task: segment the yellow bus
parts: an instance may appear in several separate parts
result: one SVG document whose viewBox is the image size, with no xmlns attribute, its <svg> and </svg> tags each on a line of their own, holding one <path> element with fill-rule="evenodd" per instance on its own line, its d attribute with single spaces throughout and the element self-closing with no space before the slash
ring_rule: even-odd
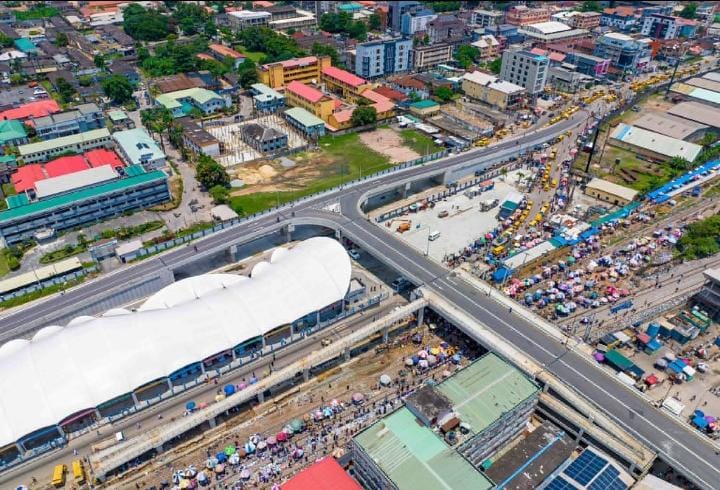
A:
<svg viewBox="0 0 720 490">
<path fill-rule="evenodd" d="M 65 485 L 65 481 L 67 468 L 65 464 L 60 464 L 55 466 L 53 473 L 52 482 L 53 487 L 62 487 Z"/>
<path fill-rule="evenodd" d="M 85 471 L 81 460 L 74 460 L 72 463 L 72 469 L 74 480 L 77 485 L 82 485 L 86 482 Z"/>
</svg>

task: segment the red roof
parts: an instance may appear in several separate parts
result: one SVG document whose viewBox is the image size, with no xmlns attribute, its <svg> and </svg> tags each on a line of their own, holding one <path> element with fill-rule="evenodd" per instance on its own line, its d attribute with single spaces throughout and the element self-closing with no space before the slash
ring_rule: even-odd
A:
<svg viewBox="0 0 720 490">
<path fill-rule="evenodd" d="M 531 48 L 530 53 L 537 55 L 545 56 L 549 53 L 546 50 L 536 47 L 532 49 Z"/>
<path fill-rule="evenodd" d="M 645 381 L 648 385 L 652 385 L 657 384 L 659 380 L 657 376 L 658 375 L 652 374 L 648 376 L 647 376 Z"/>
<path fill-rule="evenodd" d="M 44 180 L 46 176 L 41 165 L 37 164 L 31 164 L 18 167 L 11 177 L 12 182 L 15 189 L 18 193 L 26 192 L 27 190 L 35 188 L 35 183 L 40 180 Z"/>
<path fill-rule="evenodd" d="M 48 177 L 56 177 L 73 173 L 88 169 L 88 165 L 83 157 L 79 155 L 74 156 L 67 156 L 58 158 L 46 163 L 44 167 Z"/>
<path fill-rule="evenodd" d="M 245 58 L 242 54 L 235 50 L 229 47 L 219 44 L 209 44 L 209 49 L 224 57 L 229 57 L 234 59 Z"/>
<path fill-rule="evenodd" d="M 125 165 L 114 151 L 101 148 L 86 152 L 83 156 L 92 169 L 104 165 L 111 165 L 111 167 L 115 169 L 124 167 Z"/>
<path fill-rule="evenodd" d="M 320 101 L 325 95 L 320 91 L 314 88 L 294 80 L 289 83 L 286 87 L 287 91 L 291 92 L 297 95 L 302 98 L 314 103 Z"/>
<path fill-rule="evenodd" d="M 550 55 L 548 56 L 550 60 L 560 62 L 561 62 L 567 57 L 563 54 L 559 53 L 550 53 Z"/>
<path fill-rule="evenodd" d="M 333 457 L 328 456 L 320 460 L 302 471 L 281 486 L 282 490 L 362 490 L 362 488 L 355 480 L 350 477 Z"/>
<path fill-rule="evenodd" d="M 196 53 L 196 58 L 204 60 L 212 61 L 216 61 L 215 60 L 213 57 L 206 53 L 198 53 L 197 55 Z"/>
<path fill-rule="evenodd" d="M 296 58 L 278 62 L 285 68 L 292 68 L 302 66 L 306 66 L 318 63 L 318 58 L 315 56 L 306 56 L 308 57 Z M 269 66 L 274 63 L 270 63 L 262 66 Z"/>
<path fill-rule="evenodd" d="M 0 112 L 0 120 L 11 120 L 33 118 L 44 117 L 55 113 L 60 112 L 60 108 L 56 101 L 49 99 L 27 103 L 16 108 Z"/>
<path fill-rule="evenodd" d="M 408 99 L 407 95 L 399 91 L 390 88 L 385 86 L 381 86 L 374 89 L 375 92 L 386 97 L 386 98 L 400 102 Z"/>
<path fill-rule="evenodd" d="M 364 79 L 353 74 L 347 71 L 334 67 L 330 66 L 323 69 L 322 73 L 327 76 L 341 81 L 342 82 L 351 86 L 356 87 L 368 83 Z"/>
</svg>

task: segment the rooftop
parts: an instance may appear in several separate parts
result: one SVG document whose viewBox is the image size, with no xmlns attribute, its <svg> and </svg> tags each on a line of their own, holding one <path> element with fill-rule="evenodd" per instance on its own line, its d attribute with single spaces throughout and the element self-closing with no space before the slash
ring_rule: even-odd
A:
<svg viewBox="0 0 720 490">
<path fill-rule="evenodd" d="M 250 87 L 256 92 L 258 92 L 258 95 L 261 95 L 270 100 L 280 99 L 284 97 L 284 96 L 275 90 L 264 84 L 260 83 L 255 83 Z"/>
<path fill-rule="evenodd" d="M 503 80 L 498 79 L 496 76 L 477 71 L 470 73 L 466 73 L 462 78 L 471 82 L 482 85 L 487 86 L 492 89 L 508 94 L 513 94 L 523 92 L 526 88 Z"/>
<path fill-rule="evenodd" d="M 31 164 L 29 165 L 24 165 L 17 168 L 15 172 L 11 176 L 11 180 L 15 189 L 19 194 L 35 188 L 36 182 L 45 179 L 46 176 L 41 165 L 37 164 Z"/>
<path fill-rule="evenodd" d="M 354 87 L 358 87 L 368 83 L 366 80 L 345 70 L 336 67 L 330 66 L 322 70 L 323 75 L 336 79 L 346 84 Z"/>
<path fill-rule="evenodd" d="M 278 62 L 274 63 L 270 63 L 262 65 L 262 69 L 268 69 L 269 67 L 278 63 L 282 65 L 286 69 L 301 67 L 312 65 L 318 63 L 318 57 L 314 56 L 308 56 L 306 57 L 296 58 Z"/>
<path fill-rule="evenodd" d="M 720 108 L 698 102 L 688 101 L 690 102 L 682 102 L 671 107 L 667 112 L 668 114 L 675 115 L 680 117 L 716 128 L 720 128 Z"/>
<path fill-rule="evenodd" d="M 55 159 L 45 164 L 44 168 L 49 178 L 57 177 L 85 170 L 89 168 L 83 157 L 79 155 L 73 156 L 66 156 Z"/>
<path fill-rule="evenodd" d="M 60 112 L 60 107 L 57 102 L 51 99 L 36 101 L 24 104 L 16 108 L 0 112 L 0 120 L 37 118 Z"/>
<path fill-rule="evenodd" d="M 272 141 L 285 135 L 276 129 L 271 127 L 264 126 L 260 124 L 253 123 L 249 123 L 242 126 L 240 129 L 244 136 L 249 139 L 261 141 Z"/>
<path fill-rule="evenodd" d="M 312 87 L 295 80 L 293 80 L 287 85 L 286 90 L 296 95 L 313 103 L 319 102 L 322 98 L 327 98 L 327 96 L 320 91 Z"/>
<path fill-rule="evenodd" d="M 377 422 L 357 435 L 354 440 L 398 488 L 418 490 L 459 489 L 487 490 L 493 487 L 491 482 L 458 453 L 449 447 L 432 431 L 421 425 L 407 408 L 402 408 L 393 414 Z"/>
<path fill-rule="evenodd" d="M 38 181 L 36 185 L 36 193 L 38 198 L 42 199 L 95 185 L 119 178 L 117 172 L 111 167 L 107 165 L 88 169 L 83 160 L 82 162 L 86 168 L 81 170 L 75 170 L 70 173 Z"/>
<path fill-rule="evenodd" d="M 708 126 L 665 113 L 652 112 L 642 113 L 640 118 L 634 121 L 633 124 L 638 127 L 656 132 L 674 138 L 684 140 L 700 131 L 708 129 Z"/>
<path fill-rule="evenodd" d="M 621 123 L 611 132 L 611 138 L 635 146 L 663 155 L 669 158 L 675 157 L 675 156 L 684 158 L 690 162 L 693 162 L 702 149 L 701 145 L 698 145 L 633 126 Z"/>
<path fill-rule="evenodd" d="M 293 477 L 281 486 L 281 490 L 362 490 L 362 487 L 354 480 L 349 475 L 332 456 L 327 456 L 322 458 Z"/>
<path fill-rule="evenodd" d="M 285 114 L 300 122 L 303 126 L 307 127 L 311 127 L 320 125 L 324 125 L 324 121 L 308 111 L 303 108 L 299 107 L 294 107 L 285 111 Z"/>
<path fill-rule="evenodd" d="M 105 128 L 100 128 L 80 133 L 58 138 L 51 140 L 28 144 L 19 146 L 18 150 L 21 157 L 43 151 L 47 151 L 85 142 L 110 137 L 110 132 Z"/>
<path fill-rule="evenodd" d="M 569 26 L 560 22 L 554 21 L 547 21 L 549 22 L 544 22 L 526 25 L 522 28 L 532 28 L 543 34 L 549 34 L 571 30 L 572 28 Z"/>
<path fill-rule="evenodd" d="M 90 167 L 99 167 L 105 165 L 109 165 L 115 169 L 125 167 L 124 162 L 120 159 L 115 151 L 102 148 L 97 148 L 84 153 L 83 155 L 85 159 Z"/>
<path fill-rule="evenodd" d="M 161 93 L 172 92 L 197 87 L 203 86 L 203 82 L 196 78 L 190 77 L 183 73 L 174 75 L 159 78 L 154 80 L 155 85 L 156 85 Z"/>
<path fill-rule="evenodd" d="M 175 91 L 162 94 L 156 97 L 156 101 L 169 108 L 179 105 L 178 99 L 189 98 L 199 104 L 203 104 L 220 97 L 214 92 L 204 88 L 196 87 L 183 90 Z"/>
<path fill-rule="evenodd" d="M 215 137 L 193 121 L 185 118 L 178 120 L 183 128 L 183 136 L 187 138 L 198 146 L 202 147 L 213 144 L 219 143 L 216 137 Z"/>
<path fill-rule="evenodd" d="M 14 120 L 7 120 L 5 121 L 0 121 L 0 145 L 2 145 L 6 142 L 12 140 L 23 138 L 27 136 L 24 126 L 20 121 Z"/>
<path fill-rule="evenodd" d="M 628 201 L 634 200 L 638 193 L 638 191 L 609 181 L 598 178 L 593 178 L 586 186 L 586 188 L 595 189 L 620 197 Z"/>
<path fill-rule="evenodd" d="M 720 92 L 720 81 L 716 81 L 705 77 L 701 78 L 696 77 L 687 80 L 683 83 L 693 86 L 698 87 L 716 92 Z"/>
<path fill-rule="evenodd" d="M 271 13 L 263 11 L 256 11 L 243 10 L 239 11 L 226 12 L 228 13 L 226 14 L 239 19 L 248 19 L 267 18 L 271 18 Z"/>
<path fill-rule="evenodd" d="M 165 159 L 165 155 L 146 131 L 142 128 L 135 128 L 127 130 L 113 133 L 113 138 L 122 149 L 131 161 L 131 164 L 137 164 L 147 160 Z"/>
<path fill-rule="evenodd" d="M 208 48 L 221 56 L 228 57 L 235 59 L 246 58 L 242 54 L 235 50 L 229 47 L 219 44 L 210 44 Z"/>
<path fill-rule="evenodd" d="M 439 106 L 439 104 L 438 103 L 434 101 L 429 99 L 425 99 L 425 100 L 418 101 L 411 104 L 409 106 L 418 109 L 423 109 L 435 107 Z"/>
</svg>

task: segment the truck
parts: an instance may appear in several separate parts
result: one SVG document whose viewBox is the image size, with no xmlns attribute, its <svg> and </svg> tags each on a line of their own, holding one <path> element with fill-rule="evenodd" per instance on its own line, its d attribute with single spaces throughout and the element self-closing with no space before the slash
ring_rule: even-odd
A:
<svg viewBox="0 0 720 490">
<path fill-rule="evenodd" d="M 499 204 L 499 199 L 489 199 L 484 201 L 483 201 L 480 206 L 480 211 L 487 211 L 494 208 L 495 207 Z"/>
</svg>

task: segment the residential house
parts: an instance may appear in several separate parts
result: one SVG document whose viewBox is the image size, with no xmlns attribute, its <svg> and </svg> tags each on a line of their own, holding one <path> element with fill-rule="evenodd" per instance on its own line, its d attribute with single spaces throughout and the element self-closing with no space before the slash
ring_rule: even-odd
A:
<svg viewBox="0 0 720 490">
<path fill-rule="evenodd" d="M 221 143 L 212 135 L 195 122 L 187 118 L 182 118 L 178 120 L 183 130 L 182 133 L 182 140 L 184 147 L 196 154 L 204 154 L 210 156 L 218 156 L 221 152 Z"/>
<path fill-rule="evenodd" d="M 174 117 L 181 117 L 189 114 L 194 108 L 199 110 L 205 115 L 211 114 L 233 105 L 229 96 L 221 96 L 210 90 L 202 88 L 193 88 L 189 89 L 166 93 L 159 95 L 155 98 L 156 105 L 161 105 L 170 110 Z"/>
<path fill-rule="evenodd" d="M 487 35 L 482 35 L 470 45 L 478 49 L 480 58 L 484 59 L 495 58 L 500 54 L 500 43 L 495 36 L 489 34 Z"/>
<path fill-rule="evenodd" d="M 307 138 L 312 140 L 316 140 L 325 134 L 325 122 L 302 107 L 293 107 L 285 111 L 284 115 L 289 124 L 296 129 Z"/>
<path fill-rule="evenodd" d="M 638 23 L 638 16 L 635 8 L 630 6 L 620 6 L 612 8 L 607 8 L 603 10 L 600 20 L 600 25 L 626 32 Z"/>
<path fill-rule="evenodd" d="M 229 47 L 219 44 L 209 44 L 209 50 L 212 56 L 217 60 L 221 62 L 228 58 L 232 60 L 234 68 L 237 69 L 245 60 L 247 58 L 237 51 Z"/>
<path fill-rule="evenodd" d="M 259 152 L 265 154 L 270 154 L 285 150 L 288 148 L 288 135 L 270 127 L 255 123 L 250 123 L 240 126 L 240 135 L 242 140 L 247 144 Z"/>
<path fill-rule="evenodd" d="M 427 32 L 431 44 L 441 43 L 453 45 L 459 44 L 467 40 L 466 32 L 466 23 L 452 15 L 439 15 L 438 17 L 427 24 Z"/>
<path fill-rule="evenodd" d="M 48 140 L 101 128 L 105 126 L 105 121 L 103 111 L 95 104 L 90 103 L 80 105 L 69 111 L 54 114 L 43 117 L 31 119 L 29 123 L 34 126 L 37 136 L 44 140 Z"/>
<path fill-rule="evenodd" d="M 165 166 L 166 162 L 166 156 L 156 143 L 143 128 L 135 128 L 127 130 L 115 132 L 112 136 L 121 156 L 128 165 L 139 165 L 148 169 L 157 169 Z"/>
<path fill-rule="evenodd" d="M 470 73 L 466 73 L 462 78 L 462 89 L 467 96 L 473 99 L 480 101 L 497 108 L 505 110 L 511 110 L 520 108 L 524 102 L 525 88 L 521 86 L 505 81 L 499 79 L 495 76 L 477 71 Z"/>
<path fill-rule="evenodd" d="M 471 24 L 475 26 L 484 28 L 493 26 L 501 24 L 503 20 L 504 14 L 502 11 L 492 11 L 480 9 L 477 9 L 473 11 L 471 18 Z"/>
<path fill-rule="evenodd" d="M 275 112 L 284 108 L 285 106 L 285 97 L 275 90 L 262 83 L 256 83 L 251 86 L 251 92 L 253 95 L 254 106 L 257 111 L 262 113 Z"/>
</svg>

